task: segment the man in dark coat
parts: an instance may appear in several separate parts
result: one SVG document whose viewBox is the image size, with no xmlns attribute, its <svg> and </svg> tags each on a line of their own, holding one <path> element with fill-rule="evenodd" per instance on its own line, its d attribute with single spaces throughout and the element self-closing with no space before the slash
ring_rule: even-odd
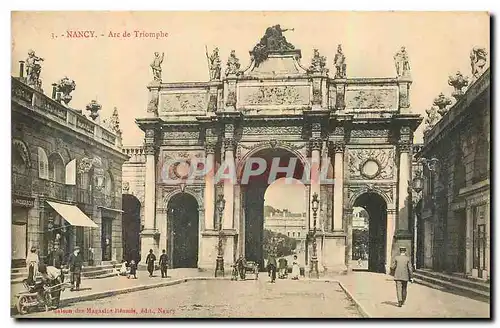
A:
<svg viewBox="0 0 500 328">
<path fill-rule="evenodd" d="M 267 263 L 268 269 L 268 271 L 271 278 L 271 283 L 275 283 L 277 266 L 277 262 L 275 257 L 274 255 L 270 255 L 268 259 L 268 265 Z"/>
<path fill-rule="evenodd" d="M 242 254 L 240 255 L 235 264 L 241 280 L 246 280 L 246 261 Z"/>
<path fill-rule="evenodd" d="M 159 263 L 162 278 L 167 278 L 168 259 L 168 257 L 166 253 L 166 250 L 162 250 L 162 255 L 160 256 Z"/>
<path fill-rule="evenodd" d="M 79 246 L 75 246 L 73 253 L 70 256 L 68 261 L 68 265 L 70 273 L 71 291 L 75 291 L 75 284 L 76 286 L 76 290 L 79 290 L 81 281 L 81 274 L 83 266 L 83 256 L 81 255 Z"/>
<path fill-rule="evenodd" d="M 407 287 L 408 281 L 412 282 L 412 272 L 413 274 L 412 265 L 410 259 L 406 254 L 406 247 L 400 247 L 400 254 L 396 256 L 393 260 L 391 265 L 391 269 L 394 273 L 394 279 L 396 283 L 397 296 L 398 300 L 398 306 L 401 307 L 405 303 L 407 295 Z"/>
<path fill-rule="evenodd" d="M 53 247 L 53 249 L 49 255 L 48 258 L 47 265 L 52 266 L 60 270 L 61 270 L 61 275 L 63 282 L 64 280 L 64 276 L 62 273 L 62 268 L 64 260 L 64 252 L 60 249 L 59 244 L 60 243 L 56 242 Z"/>
<path fill-rule="evenodd" d="M 147 269 L 149 273 L 149 277 L 151 277 L 153 276 L 153 272 L 155 268 L 155 265 L 156 257 L 153 253 L 153 251 L 154 250 L 150 249 L 148 254 L 146 260 Z"/>
</svg>

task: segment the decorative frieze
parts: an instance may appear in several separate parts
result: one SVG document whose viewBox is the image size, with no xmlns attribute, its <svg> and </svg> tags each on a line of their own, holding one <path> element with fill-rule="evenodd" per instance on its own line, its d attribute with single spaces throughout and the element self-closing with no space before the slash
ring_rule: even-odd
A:
<svg viewBox="0 0 500 328">
<path fill-rule="evenodd" d="M 397 89 L 359 89 L 357 90 L 346 90 L 345 98 L 346 108 L 353 109 L 397 109 Z"/>
<path fill-rule="evenodd" d="M 205 142 L 205 153 L 208 154 L 214 154 L 216 150 L 216 143 L 214 142 L 209 141 Z"/>
<path fill-rule="evenodd" d="M 302 126 L 244 126 L 242 130 L 243 134 L 254 135 L 252 134 L 259 135 L 302 135 Z"/>
<path fill-rule="evenodd" d="M 348 149 L 349 157 L 349 179 L 392 179 L 394 176 L 394 150 L 386 148 L 384 149 Z"/>
<path fill-rule="evenodd" d="M 263 106 L 268 105 L 274 105 L 278 106 L 283 105 L 309 105 L 309 86 L 299 86 L 277 85 L 265 85 L 267 86 L 252 87 L 240 87 L 239 91 L 240 99 L 240 105 L 259 105 Z"/>
<path fill-rule="evenodd" d="M 94 134 L 94 124 L 88 121 L 85 117 L 79 116 L 78 115 L 76 122 L 76 127 L 85 131 L 91 134 Z"/>
<path fill-rule="evenodd" d="M 321 151 L 323 142 L 321 138 L 311 138 L 309 141 L 309 145 L 310 151 L 312 151 L 316 150 Z"/>
<path fill-rule="evenodd" d="M 167 132 L 163 132 L 163 140 L 189 140 L 198 139 L 199 135 L 199 131 L 165 131 Z"/>
<path fill-rule="evenodd" d="M 351 133 L 351 137 L 356 138 L 385 138 L 389 137 L 389 130 L 385 129 L 360 129 L 358 130 L 352 130 Z"/>
<path fill-rule="evenodd" d="M 166 94 L 160 94 L 161 113 L 176 112 L 174 113 L 183 112 L 205 112 L 208 106 L 207 101 L 207 95 L 204 93 L 170 93 Z"/>
</svg>

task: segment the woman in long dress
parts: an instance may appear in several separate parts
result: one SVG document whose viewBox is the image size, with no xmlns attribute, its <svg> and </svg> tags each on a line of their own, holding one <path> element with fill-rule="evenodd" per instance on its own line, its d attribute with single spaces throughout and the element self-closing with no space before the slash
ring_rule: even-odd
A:
<svg viewBox="0 0 500 328">
<path fill-rule="evenodd" d="M 297 255 L 294 255 L 293 260 L 292 267 L 292 271 L 291 276 L 292 280 L 297 280 L 299 279 L 300 269 L 297 257 Z"/>
<path fill-rule="evenodd" d="M 30 250 L 30 252 L 27 256 L 26 260 L 26 264 L 28 273 L 28 284 L 33 284 L 38 273 L 39 258 L 37 252 L 37 248 L 33 246 L 32 246 Z"/>
</svg>

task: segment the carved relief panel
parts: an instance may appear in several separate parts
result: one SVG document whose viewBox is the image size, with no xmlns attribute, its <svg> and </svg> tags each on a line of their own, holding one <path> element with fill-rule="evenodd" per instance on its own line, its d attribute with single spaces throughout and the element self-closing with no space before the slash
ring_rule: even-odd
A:
<svg viewBox="0 0 500 328">
<path fill-rule="evenodd" d="M 176 184 L 184 182 L 191 176 L 194 178 L 194 181 L 203 180 L 203 176 L 196 176 L 192 175 L 193 170 L 197 169 L 201 170 L 205 158 L 204 151 L 200 150 L 180 150 L 178 151 L 163 151 L 158 161 L 158 170 L 159 174 L 158 179 L 158 183 L 171 184 Z M 194 167 L 195 164 L 198 167 Z"/>
<path fill-rule="evenodd" d="M 238 107 L 267 106 L 307 106 L 310 102 L 310 91 L 311 89 L 309 85 L 287 85 L 265 84 L 259 84 L 261 85 L 249 86 L 240 86 L 238 89 Z"/>
<path fill-rule="evenodd" d="M 345 96 L 346 109 L 363 109 L 365 110 L 376 109 L 397 110 L 398 106 L 397 93 L 397 89 L 391 88 L 376 88 L 371 89 L 347 89 Z"/>
<path fill-rule="evenodd" d="M 393 179 L 395 176 L 395 164 L 394 149 L 390 148 L 374 149 L 353 149 L 351 148 L 347 150 L 348 154 L 349 180 L 384 180 Z"/>
<path fill-rule="evenodd" d="M 171 113 L 177 115 L 184 113 L 202 112 L 206 112 L 208 107 L 208 93 L 203 91 L 203 92 L 180 93 L 182 92 L 175 93 L 164 93 L 160 94 L 159 109 L 159 115 L 168 115 Z"/>
</svg>

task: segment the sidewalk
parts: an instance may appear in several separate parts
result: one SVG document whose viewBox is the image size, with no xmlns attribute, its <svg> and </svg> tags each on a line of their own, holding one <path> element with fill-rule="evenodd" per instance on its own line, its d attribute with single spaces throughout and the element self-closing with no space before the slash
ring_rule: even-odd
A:
<svg viewBox="0 0 500 328">
<path fill-rule="evenodd" d="M 172 282 L 178 283 L 180 279 L 197 277 L 202 278 L 214 277 L 214 273 L 212 270 L 203 272 L 196 269 L 189 269 L 182 268 L 178 269 L 168 269 L 168 278 L 161 278 L 161 274 L 159 270 L 155 271 L 154 277 L 149 278 L 148 271 L 138 271 L 137 275 L 138 279 L 129 279 L 123 276 L 116 276 L 108 278 L 98 279 L 82 279 L 81 286 L 81 290 L 72 292 L 68 289 L 61 293 L 61 299 L 62 303 L 69 301 L 78 301 L 79 298 L 85 298 L 98 293 L 106 293 L 112 296 L 116 291 L 129 289 L 136 290 L 146 289 L 150 286 L 154 286 L 160 284 L 168 284 Z M 16 301 L 16 294 L 25 290 L 23 284 L 11 284 L 11 307 L 15 307 Z"/>
<path fill-rule="evenodd" d="M 352 272 L 351 274 L 342 276 L 335 277 L 336 280 L 340 281 L 347 290 L 358 303 L 361 308 L 367 313 L 369 317 L 384 318 L 490 318 L 490 304 L 478 301 L 465 297 L 413 283 L 409 283 L 407 301 L 402 308 L 397 307 L 397 300 L 395 284 L 391 276 L 383 274 L 367 272 Z"/>
</svg>

